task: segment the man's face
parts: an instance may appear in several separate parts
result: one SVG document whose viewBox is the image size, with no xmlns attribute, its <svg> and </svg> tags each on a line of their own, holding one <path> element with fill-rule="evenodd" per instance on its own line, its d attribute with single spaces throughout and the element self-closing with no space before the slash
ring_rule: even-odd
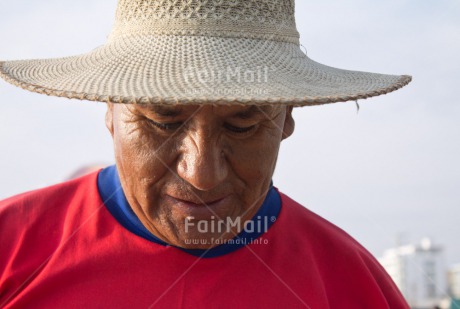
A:
<svg viewBox="0 0 460 309">
<path fill-rule="evenodd" d="M 294 129 L 294 123 L 291 116 L 292 108 L 267 106 L 158 106 L 109 104 L 106 119 L 106 123 L 113 137 L 117 167 L 124 192 L 130 205 L 143 224 L 157 237 L 170 244 L 186 248 L 207 248 L 215 246 L 215 239 L 232 239 L 239 231 L 236 226 L 230 233 L 209 229 L 204 233 L 198 229 L 198 222 L 204 221 L 208 222 L 239 218 L 243 222 L 251 219 L 260 207 L 267 193 L 275 167 L 280 143 L 283 139 L 291 135 Z M 200 245 L 190 245 L 191 239 L 200 241 Z"/>
</svg>

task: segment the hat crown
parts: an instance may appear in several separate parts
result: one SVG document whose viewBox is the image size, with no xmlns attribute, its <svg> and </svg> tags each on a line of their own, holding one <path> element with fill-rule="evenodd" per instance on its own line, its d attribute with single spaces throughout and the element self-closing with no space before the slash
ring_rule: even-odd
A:
<svg viewBox="0 0 460 309">
<path fill-rule="evenodd" d="M 187 35 L 267 39 L 298 43 L 299 35 L 296 29 L 294 12 L 295 8 L 294 0 L 119 0 L 114 28 L 110 37 L 111 41 L 121 37 L 135 35 Z"/>
</svg>

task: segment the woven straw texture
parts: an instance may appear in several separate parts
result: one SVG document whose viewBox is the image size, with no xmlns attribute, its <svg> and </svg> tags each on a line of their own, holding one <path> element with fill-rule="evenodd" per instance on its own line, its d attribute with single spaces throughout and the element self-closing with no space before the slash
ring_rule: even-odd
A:
<svg viewBox="0 0 460 309">
<path fill-rule="evenodd" d="M 320 64 L 308 58 L 300 49 L 294 18 L 294 0 L 120 0 L 116 15 L 115 25 L 107 43 L 103 46 L 85 55 L 56 59 L 0 62 L 0 76 L 11 83 L 28 90 L 49 95 L 95 101 L 121 103 L 178 104 L 286 104 L 299 106 L 314 105 L 362 99 L 387 93 L 399 89 L 410 82 L 411 77 L 341 70 Z"/>
</svg>

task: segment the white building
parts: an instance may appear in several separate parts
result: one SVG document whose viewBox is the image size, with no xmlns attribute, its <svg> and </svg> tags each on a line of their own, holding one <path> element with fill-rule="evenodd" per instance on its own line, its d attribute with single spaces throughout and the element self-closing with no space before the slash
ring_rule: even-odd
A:
<svg viewBox="0 0 460 309">
<path fill-rule="evenodd" d="M 446 270 L 443 253 L 443 248 L 432 244 L 431 239 L 424 239 L 420 244 L 403 246 L 387 250 L 379 261 L 387 271 L 401 291 L 412 308 L 421 309 L 433 308 L 440 304 L 441 300 L 447 296 L 447 289 Z"/>
<path fill-rule="evenodd" d="M 448 274 L 449 283 L 450 291 L 451 296 L 456 299 L 460 299 L 460 264 L 458 264 L 449 269 Z"/>
</svg>

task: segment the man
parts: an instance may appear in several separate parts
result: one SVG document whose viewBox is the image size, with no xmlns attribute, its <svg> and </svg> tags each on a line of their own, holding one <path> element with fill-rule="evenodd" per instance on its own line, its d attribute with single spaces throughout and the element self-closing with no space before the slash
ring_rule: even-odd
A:
<svg viewBox="0 0 460 309">
<path fill-rule="evenodd" d="M 241 307 L 336 308 L 407 308 L 405 301 L 389 277 L 371 255 L 346 233 L 301 206 L 274 188 L 271 182 L 281 142 L 294 132 L 293 107 L 362 99 L 394 91 L 410 82 L 410 77 L 346 71 L 324 66 L 311 60 L 301 52 L 295 26 L 293 1 L 120 0 L 113 31 L 107 44 L 85 55 L 61 59 L 0 62 L 0 75 L 9 82 L 28 90 L 49 95 L 107 102 L 106 124 L 114 142 L 116 165 L 72 181 L 10 198 L 0 203 L 0 270 L 0 305 L 9 308 L 45 307 L 68 308 L 92 307 L 227 308 Z"/>
</svg>

